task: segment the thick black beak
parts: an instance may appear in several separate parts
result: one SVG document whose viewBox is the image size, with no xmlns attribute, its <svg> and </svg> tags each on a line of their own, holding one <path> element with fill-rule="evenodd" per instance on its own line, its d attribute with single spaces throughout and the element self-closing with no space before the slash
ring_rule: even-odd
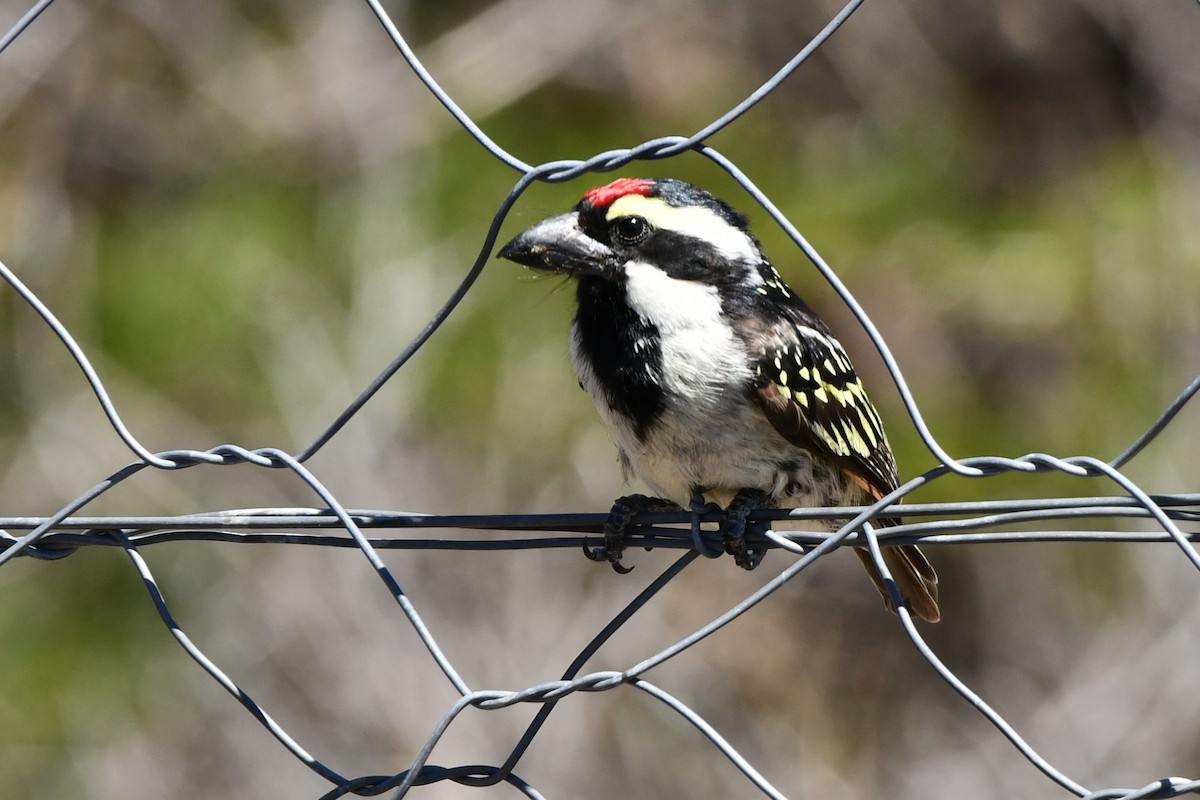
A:
<svg viewBox="0 0 1200 800">
<path fill-rule="evenodd" d="M 615 257 L 611 249 L 587 235 L 580 229 L 577 212 L 568 212 L 542 221 L 524 231 L 513 239 L 499 251 L 498 256 L 528 267 L 558 273 L 605 276 L 611 274 L 615 266 Z"/>
</svg>

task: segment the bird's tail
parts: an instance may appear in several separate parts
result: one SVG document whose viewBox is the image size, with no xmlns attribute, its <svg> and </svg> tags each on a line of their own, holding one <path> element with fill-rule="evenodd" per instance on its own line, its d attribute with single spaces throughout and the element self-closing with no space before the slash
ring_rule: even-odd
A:
<svg viewBox="0 0 1200 800">
<path fill-rule="evenodd" d="M 932 566 L 916 545 L 902 545 L 882 548 L 882 556 L 909 611 L 922 620 L 933 623 L 940 621 L 940 611 L 938 603 L 938 578 Z M 890 611 L 896 610 L 885 584 L 868 551 L 855 547 L 855 551 Z"/>
</svg>

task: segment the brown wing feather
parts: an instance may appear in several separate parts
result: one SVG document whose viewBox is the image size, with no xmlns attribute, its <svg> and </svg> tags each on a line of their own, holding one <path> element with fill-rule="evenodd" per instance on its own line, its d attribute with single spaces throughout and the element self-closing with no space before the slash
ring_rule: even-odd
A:
<svg viewBox="0 0 1200 800">
<path fill-rule="evenodd" d="M 880 419 L 840 342 L 801 304 L 784 307 L 786 313 L 773 330 L 765 331 L 757 340 L 768 345 L 757 355 L 756 378 L 751 388 L 751 395 L 776 430 L 791 443 L 831 459 L 869 497 L 877 500 L 898 486 L 897 468 Z M 937 575 L 916 545 L 883 548 L 883 557 L 909 610 L 919 618 L 933 623 L 939 620 Z M 866 550 L 855 550 L 889 609 L 896 610 L 880 573 Z M 895 524 L 896 520 L 880 518 L 882 524 Z"/>
<path fill-rule="evenodd" d="M 842 346 L 815 318 L 803 321 L 786 316 L 757 341 L 765 344 L 763 351 L 756 354 L 756 378 L 751 388 L 753 397 L 777 431 L 793 444 L 821 454 L 835 462 L 877 498 L 898 486 L 896 466 L 880 418 Z"/>
</svg>

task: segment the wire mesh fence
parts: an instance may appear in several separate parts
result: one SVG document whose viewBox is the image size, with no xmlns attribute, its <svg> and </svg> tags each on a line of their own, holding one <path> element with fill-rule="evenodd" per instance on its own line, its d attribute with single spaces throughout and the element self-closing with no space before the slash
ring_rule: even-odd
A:
<svg viewBox="0 0 1200 800">
<path fill-rule="evenodd" d="M 446 782 L 477 788 L 504 783 L 530 797 L 541 797 L 538 775 L 526 774 L 521 765 L 535 744 L 545 746 L 551 719 L 588 694 L 635 690 L 669 710 L 668 728 L 690 729 L 741 775 L 737 793 L 760 792 L 771 797 L 795 796 L 795 790 L 771 777 L 778 765 L 746 756 L 730 735 L 701 711 L 697 697 L 683 697 L 650 673 L 694 656 L 693 647 L 748 615 L 832 551 L 849 545 L 865 547 L 886 576 L 880 547 L 911 542 L 944 546 L 1047 542 L 1164 542 L 1200 570 L 1200 493 L 1168 493 L 1141 486 L 1125 474 L 1125 467 L 1154 441 L 1169 434 L 1176 417 L 1200 389 L 1200 376 L 1184 388 L 1149 428 L 1116 456 L 1030 454 L 1017 457 L 955 455 L 939 443 L 885 338 L 839 276 L 763 190 L 709 140 L 747 124 L 745 115 L 805 65 L 864 4 L 849 2 L 764 84 L 690 136 L 662 136 L 586 158 L 531 164 L 501 146 L 435 80 L 380 2 L 365 3 L 415 77 L 486 155 L 518 173 L 514 186 L 499 203 L 468 272 L 405 348 L 301 450 L 228 444 L 205 448 L 154 449 L 141 441 L 85 349 L 55 314 L 8 266 L 0 264 L 0 274 L 27 309 L 36 314 L 76 363 L 109 425 L 132 455 L 132 460 L 44 517 L 0 517 L 0 567 L 31 559 L 55 562 L 87 548 L 120 548 L 141 580 L 160 619 L 187 655 L 240 705 L 268 736 L 327 785 L 323 798 L 411 794 L 418 788 Z M 715 516 L 682 511 L 640 514 L 630 536 L 633 547 L 683 552 L 592 634 L 556 680 L 541 680 L 519 689 L 487 689 L 464 673 L 455 654 L 441 646 L 420 596 L 408 593 L 383 555 L 389 551 L 479 551 L 572 549 L 593 545 L 606 517 L 603 513 L 503 514 L 432 514 L 348 508 L 313 463 L 385 386 L 391 384 L 459 307 L 485 271 L 504 222 L 531 186 L 654 164 L 656 171 L 669 171 L 670 160 L 685 154 L 701 156 L 736 181 L 807 258 L 858 321 L 892 377 L 914 430 L 938 464 L 870 507 L 758 512 L 759 518 L 837 521 L 835 532 L 770 532 L 757 544 L 793 557 L 785 567 L 680 638 L 629 663 L 587 671 L 597 654 L 707 552 L 720 549 Z M 401 768 L 358 774 L 336 769 L 279 720 L 285 717 L 231 677 L 214 656 L 185 633 L 144 553 L 153 546 L 194 541 L 349 549 L 362 555 L 417 638 L 423 655 L 455 697 L 427 727 L 403 720 Z M 92 505 L 142 472 L 241 467 L 284 473 L 311 492 L 312 508 L 272 507 L 168 515 L 87 515 Z M 1053 746 L 1033 746 L 998 709 L 1000 698 L 958 676 L 902 608 L 897 623 L 924 663 L 962 699 L 961 714 L 978 713 L 1045 780 L 1046 796 L 1068 794 L 1084 798 L 1162 798 L 1200 792 L 1200 779 L 1146 775 L 1129 788 L 1097 788 L 1091 777 L 1058 765 Z M 1079 496 L 904 504 L 905 523 L 876 531 L 868 524 L 914 492 L 947 477 L 990 478 L 1007 474 L 1058 475 L 1085 480 Z M 496 712 L 518 706 L 534 708 L 510 747 L 492 762 L 439 766 L 439 744 L 453 731 L 476 724 L 472 711 Z M 30 8 L 0 41 L 0 54 L 28 33 L 52 3 L 44 0 Z"/>
</svg>

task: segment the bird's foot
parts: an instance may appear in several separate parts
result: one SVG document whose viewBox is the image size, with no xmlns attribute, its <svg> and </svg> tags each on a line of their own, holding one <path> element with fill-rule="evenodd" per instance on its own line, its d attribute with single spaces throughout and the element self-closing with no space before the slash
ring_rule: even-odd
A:
<svg viewBox="0 0 1200 800">
<path fill-rule="evenodd" d="M 649 511 L 675 510 L 679 507 L 674 503 L 664 499 L 637 494 L 620 497 L 615 501 L 603 525 L 604 544 L 594 548 L 584 547 L 584 553 L 590 560 L 610 563 L 616 572 L 627 575 L 634 567 L 627 567 L 620 562 L 627 544 L 627 530 L 634 516 L 639 513 Z"/>
<path fill-rule="evenodd" d="M 764 532 L 769 529 L 769 524 L 748 520 L 749 514 L 756 510 L 767 507 L 767 497 L 762 491 L 751 489 L 743 489 L 738 492 L 725 510 L 726 516 L 720 528 L 726 552 L 733 556 L 736 564 L 746 570 L 751 570 L 758 566 L 766 555 L 766 549 L 761 547 L 751 549 L 747 546 L 745 534 L 749 532 Z"/>
</svg>

